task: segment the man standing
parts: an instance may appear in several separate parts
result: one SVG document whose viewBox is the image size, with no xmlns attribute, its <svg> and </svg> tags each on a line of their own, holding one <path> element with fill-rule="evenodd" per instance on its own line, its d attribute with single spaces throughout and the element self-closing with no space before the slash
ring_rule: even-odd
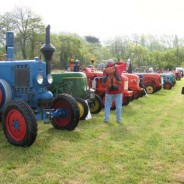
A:
<svg viewBox="0 0 184 184">
<path fill-rule="evenodd" d="M 115 65 L 112 60 L 108 60 L 106 67 L 103 72 L 103 80 L 102 80 L 106 87 L 105 100 L 105 112 L 104 123 L 108 123 L 109 121 L 110 115 L 110 111 L 113 100 L 115 102 L 116 110 L 116 121 L 121 124 L 122 105 L 123 101 L 123 93 L 122 95 L 123 89 L 123 83 L 121 76 L 122 72 L 126 70 L 126 63 L 124 62 L 117 62 Z"/>
</svg>

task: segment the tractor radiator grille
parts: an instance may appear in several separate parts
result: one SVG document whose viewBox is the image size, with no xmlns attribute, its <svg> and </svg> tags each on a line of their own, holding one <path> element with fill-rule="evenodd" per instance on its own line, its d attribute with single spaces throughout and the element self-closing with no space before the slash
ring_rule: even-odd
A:
<svg viewBox="0 0 184 184">
<path fill-rule="evenodd" d="M 20 65 L 16 66 L 14 75 L 15 83 L 15 88 L 29 88 L 30 84 L 30 71 L 28 66 L 26 65 Z"/>
</svg>

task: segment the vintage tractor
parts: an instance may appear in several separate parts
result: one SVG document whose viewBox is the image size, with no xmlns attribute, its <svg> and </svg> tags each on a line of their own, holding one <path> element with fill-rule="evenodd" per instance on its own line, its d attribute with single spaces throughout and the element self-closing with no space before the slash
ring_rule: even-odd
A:
<svg viewBox="0 0 184 184">
<path fill-rule="evenodd" d="M 150 94 L 154 93 L 158 91 L 162 88 L 163 82 L 163 78 L 160 74 L 156 73 L 142 73 L 144 76 L 144 85 L 147 93 Z"/>
<path fill-rule="evenodd" d="M 88 85 L 94 89 L 96 94 L 98 94 L 102 99 L 104 103 L 104 101 L 105 93 L 106 89 L 103 83 L 102 82 L 103 72 L 94 70 L 90 70 L 92 69 L 87 67 L 82 70 L 87 76 L 88 80 Z M 123 89 L 123 101 L 122 105 L 128 105 L 132 98 L 133 92 L 128 90 L 128 78 L 126 76 L 122 75 Z M 114 109 L 114 103 L 112 106 L 112 109 Z"/>
<path fill-rule="evenodd" d="M 52 55 L 55 50 L 54 46 L 50 42 L 50 26 L 48 25 L 46 29 L 46 40 L 45 44 L 41 48 L 42 52 L 46 62 L 42 61 L 37 57 L 33 60 L 15 60 L 13 51 L 14 49 L 14 32 L 7 32 L 6 37 L 6 47 L 7 59 L 0 62 L 0 111 L 2 118 L 2 124 L 4 133 L 9 143 L 18 146 L 31 146 L 34 142 L 36 138 L 37 134 L 37 120 L 43 120 L 46 124 L 50 120 L 52 124 L 56 129 L 67 130 L 73 130 L 78 125 L 79 119 L 79 109 L 77 103 L 74 98 L 67 94 L 62 94 L 54 99 L 52 93 L 47 90 L 47 86 L 52 83 L 52 77 L 50 74 L 50 63 Z"/>
<path fill-rule="evenodd" d="M 163 88 L 169 90 L 173 87 L 172 76 L 170 73 L 162 73 L 160 74 L 163 78 Z"/>
<path fill-rule="evenodd" d="M 181 77 L 184 77 L 184 68 L 182 67 L 176 67 L 176 70 L 174 70 L 181 73 Z"/>
<path fill-rule="evenodd" d="M 133 99 L 137 99 L 143 96 L 144 88 L 142 88 L 139 86 L 140 80 L 139 76 L 135 74 L 131 73 L 125 73 L 121 74 L 124 75 L 128 77 L 128 89 L 131 91 L 133 91 Z"/>
<path fill-rule="evenodd" d="M 178 70 L 172 73 L 174 73 L 175 74 L 176 80 L 181 80 L 182 76 L 182 72 Z"/>
<path fill-rule="evenodd" d="M 88 108 L 92 114 L 99 113 L 103 108 L 103 103 L 101 99 L 95 92 L 93 89 L 88 87 L 88 82 L 85 73 L 81 72 L 64 72 L 62 73 L 51 73 L 51 74 L 53 78 L 53 82 L 50 86 L 49 88 L 53 93 L 53 94 L 57 95 L 61 93 L 66 93 L 72 95 L 76 100 L 78 104 L 80 111 L 80 120 L 84 120 L 88 114 Z M 88 107 L 89 105 L 89 109 Z"/>
<path fill-rule="evenodd" d="M 172 85 L 175 86 L 176 82 L 176 76 L 173 72 L 169 72 L 169 73 L 171 76 Z"/>
</svg>

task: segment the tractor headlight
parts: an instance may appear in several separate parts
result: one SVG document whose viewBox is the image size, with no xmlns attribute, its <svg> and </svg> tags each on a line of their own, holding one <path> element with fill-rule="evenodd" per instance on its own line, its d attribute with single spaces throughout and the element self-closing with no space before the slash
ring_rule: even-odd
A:
<svg viewBox="0 0 184 184">
<path fill-rule="evenodd" d="M 43 82 L 43 76 L 40 74 L 37 75 L 37 81 L 39 85 L 40 83 L 40 86 Z"/>
<path fill-rule="evenodd" d="M 48 74 L 47 77 L 47 82 L 50 84 L 52 84 L 53 80 L 53 78 L 51 74 Z"/>
</svg>

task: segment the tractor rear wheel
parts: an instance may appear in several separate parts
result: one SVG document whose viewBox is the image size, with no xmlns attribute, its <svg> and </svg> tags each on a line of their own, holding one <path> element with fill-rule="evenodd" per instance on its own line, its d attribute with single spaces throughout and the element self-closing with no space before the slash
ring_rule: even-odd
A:
<svg viewBox="0 0 184 184">
<path fill-rule="evenodd" d="M 95 94 L 95 99 L 90 99 L 88 102 L 90 110 L 90 111 L 92 114 L 96 114 L 100 112 L 101 111 L 103 107 L 103 103 L 102 100 L 99 95 Z"/>
<path fill-rule="evenodd" d="M 75 99 L 71 96 L 67 94 L 64 93 L 60 95 L 53 101 L 53 104 L 51 108 L 55 110 L 60 109 L 64 112 L 61 117 L 55 117 L 51 118 L 51 122 L 53 126 L 57 129 L 66 130 L 70 130 L 68 131 L 74 130 L 77 126 L 79 122 L 80 116 L 79 108 L 77 103 Z"/>
<path fill-rule="evenodd" d="M 7 104 L 4 109 L 2 113 L 2 123 L 4 132 L 7 139 L 9 143 L 18 146 L 31 146 L 34 142 L 36 138 L 37 134 L 37 124 L 35 115 L 33 111 L 29 106 L 29 105 L 22 101 L 14 100 Z"/>
<path fill-rule="evenodd" d="M 87 118 L 88 112 L 89 111 L 88 104 L 86 102 L 86 101 L 79 97 L 75 97 L 75 99 L 77 102 L 80 112 L 80 120 L 85 120 L 86 116 Z"/>
</svg>

